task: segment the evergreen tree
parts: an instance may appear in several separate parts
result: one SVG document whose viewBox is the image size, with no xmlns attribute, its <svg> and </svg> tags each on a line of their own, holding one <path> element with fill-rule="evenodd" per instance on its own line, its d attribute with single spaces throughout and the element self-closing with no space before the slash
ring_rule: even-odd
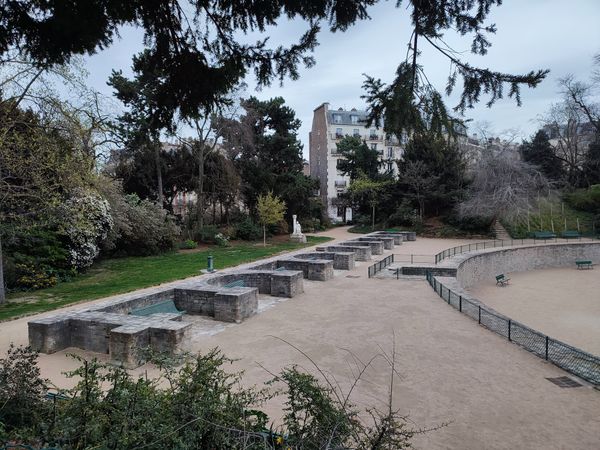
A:
<svg viewBox="0 0 600 450">
<path fill-rule="evenodd" d="M 466 163 L 462 153 L 454 141 L 443 138 L 430 133 L 415 134 L 407 145 L 402 157 L 398 162 L 400 191 L 407 193 L 409 197 L 417 200 L 420 211 L 428 210 L 432 213 L 438 215 L 442 212 L 451 209 L 453 205 L 464 196 L 466 184 Z M 425 181 L 416 182 L 420 175 Z M 427 189 L 422 188 L 424 182 Z"/>
<path fill-rule="evenodd" d="M 368 8 L 382 0 L 333 0 L 314 2 L 291 0 L 252 2 L 238 0 L 149 2 L 141 0 L 106 0 L 99 2 L 77 0 L 66 2 L 53 1 L 12 1 L 4 3 L 0 21 L 0 56 L 16 51 L 28 54 L 42 67 L 65 62 L 73 55 L 92 54 L 111 45 L 123 26 L 138 26 L 144 29 L 149 67 L 164 75 L 155 83 L 156 96 L 165 109 L 180 109 L 185 117 L 204 109 L 211 109 L 253 69 L 260 87 L 268 85 L 274 80 L 297 79 L 299 65 L 312 66 L 315 62 L 310 53 L 318 45 L 317 36 L 323 22 L 327 22 L 331 31 L 344 31 L 356 22 L 368 18 Z M 428 85 L 418 58 L 422 44 L 427 43 L 448 60 L 451 68 L 446 90 L 450 93 L 461 76 L 463 91 L 457 109 L 462 110 L 478 102 L 482 94 L 489 94 L 488 104 L 492 104 L 506 92 L 520 104 L 520 85 L 535 87 L 546 76 L 547 71 L 533 71 L 523 75 L 513 75 L 473 66 L 463 61 L 459 53 L 452 50 L 443 41 L 444 31 L 453 30 L 462 35 L 473 34 L 471 52 L 484 56 L 491 45 L 486 34 L 496 32 L 496 25 L 484 23 L 492 7 L 501 4 L 501 0 L 409 0 L 396 2 L 396 7 L 409 10 L 412 26 L 409 54 L 399 67 L 397 79 L 388 87 L 379 80 L 367 77 L 368 96 L 373 119 L 380 120 L 386 109 L 400 103 L 411 128 L 419 123 L 434 125 L 438 118 L 447 119 L 438 93 Z M 310 25 L 298 41 L 288 47 L 269 47 L 266 31 L 280 19 L 301 19 Z M 401 131 L 407 126 L 398 114 L 386 114 L 386 128 L 391 132 Z M 255 43 L 243 43 L 240 37 L 245 34 L 259 35 Z"/>
<path fill-rule="evenodd" d="M 589 186 L 600 184 L 600 136 L 595 141 L 590 144 L 585 157 L 583 167 L 583 171 L 586 182 Z"/>
<path fill-rule="evenodd" d="M 558 181 L 563 178 L 564 172 L 561 161 L 555 156 L 553 146 L 550 144 L 548 134 L 543 130 L 539 130 L 534 136 L 530 142 L 524 142 L 521 148 L 521 154 L 524 161 L 538 167 L 540 171 L 544 174 L 549 181 Z"/>
<path fill-rule="evenodd" d="M 242 194 L 246 205 L 252 212 L 256 211 L 258 195 L 272 192 L 281 197 L 288 207 L 287 212 L 288 219 L 293 214 L 306 217 L 310 205 L 309 201 L 317 187 L 317 182 L 303 174 L 302 146 L 298 140 L 297 132 L 301 124 L 292 109 L 285 105 L 283 98 L 278 97 L 264 102 L 252 97 L 241 102 L 247 113 L 239 120 L 238 128 L 245 128 L 249 134 L 240 140 L 240 134 L 236 133 L 226 137 L 228 147 L 239 152 L 235 158 L 242 181 Z"/>
<path fill-rule="evenodd" d="M 382 163 L 379 158 L 377 151 L 369 148 L 366 142 L 357 137 L 351 136 L 345 136 L 337 145 L 337 152 L 343 156 L 343 159 L 338 160 L 338 164 L 337 169 L 344 175 L 348 175 L 353 180 L 357 179 L 360 173 L 372 180 L 380 179 L 379 169 Z"/>
</svg>

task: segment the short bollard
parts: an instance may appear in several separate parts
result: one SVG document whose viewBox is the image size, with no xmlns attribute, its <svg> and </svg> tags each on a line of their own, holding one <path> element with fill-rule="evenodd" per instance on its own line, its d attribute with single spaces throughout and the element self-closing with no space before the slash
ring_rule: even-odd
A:
<svg viewBox="0 0 600 450">
<path fill-rule="evenodd" d="M 213 256 L 211 255 L 209 255 L 207 259 L 207 271 L 210 272 L 214 272 L 213 261 Z"/>
</svg>

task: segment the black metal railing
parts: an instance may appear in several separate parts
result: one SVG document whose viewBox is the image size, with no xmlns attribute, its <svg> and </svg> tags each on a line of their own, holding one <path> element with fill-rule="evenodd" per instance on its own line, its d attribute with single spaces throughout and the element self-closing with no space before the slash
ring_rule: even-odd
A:
<svg viewBox="0 0 600 450">
<path fill-rule="evenodd" d="M 428 271 L 427 280 L 436 293 L 449 304 L 473 319 L 483 326 L 536 355 L 575 375 L 596 385 L 600 385 L 600 358 L 577 348 L 550 337 L 496 312 L 477 302 L 463 297 L 442 284 Z"/>
<path fill-rule="evenodd" d="M 445 259 L 465 252 L 481 250 L 489 248 L 506 247 L 531 244 L 546 244 L 550 242 L 554 243 L 559 242 L 586 241 L 597 241 L 597 239 L 585 237 L 571 238 L 564 238 L 554 237 L 556 238 L 544 239 L 522 239 L 496 240 L 486 241 L 461 245 L 447 249 L 435 255 L 435 265 Z"/>
<path fill-rule="evenodd" d="M 369 278 L 373 277 L 376 273 L 380 271 L 384 268 L 391 264 L 394 260 L 394 256 L 393 254 L 386 257 L 382 260 L 377 262 L 368 268 L 368 276 Z"/>
<path fill-rule="evenodd" d="M 413 264 L 434 264 L 435 259 L 435 255 L 406 254 L 392 254 L 379 261 L 372 265 L 368 269 L 368 274 L 369 278 L 373 277 L 377 273 L 394 262 L 406 263 Z"/>
</svg>

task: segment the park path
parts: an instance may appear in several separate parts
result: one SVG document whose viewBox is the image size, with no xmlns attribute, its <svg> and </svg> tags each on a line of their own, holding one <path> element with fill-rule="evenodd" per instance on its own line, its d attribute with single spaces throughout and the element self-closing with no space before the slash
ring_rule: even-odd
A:
<svg viewBox="0 0 600 450">
<path fill-rule="evenodd" d="M 353 357 L 365 361 L 385 350 L 391 353 L 394 340 L 400 377 L 393 386 L 394 405 L 418 427 L 432 427 L 444 423 L 449 425 L 437 431 L 417 437 L 415 447 L 425 449 L 567 449 L 572 450 L 597 448 L 600 441 L 600 392 L 587 386 L 563 390 L 545 379 L 549 377 L 565 376 L 564 372 L 484 329 L 443 302 L 423 280 L 367 279 L 368 263 L 359 263 L 352 272 L 336 271 L 336 278 L 327 282 L 305 281 L 305 292 L 264 311 L 241 324 L 229 326 L 213 336 L 201 336 L 193 343 L 195 351 L 204 352 L 218 346 L 227 356 L 237 359 L 232 369 L 245 370 L 244 384 L 261 386 L 275 372 L 294 364 L 314 372 L 311 363 L 284 340 L 301 349 L 323 370 L 336 378 L 344 388 L 352 382 L 351 368 Z M 381 357 L 377 358 L 356 391 L 353 400 L 359 407 L 372 406 L 383 407 L 388 396 L 389 370 Z M 50 378 L 60 386 L 73 384 L 60 373 L 77 365 L 64 352 L 39 356 L 42 375 Z M 419 238 L 394 249 L 394 253 L 432 254 L 466 241 Z M 5 350 L 9 341 L 27 342 L 27 318 L 0 324 L 0 350 Z M 281 398 L 275 398 L 264 407 L 273 418 L 281 417 Z M 342 227 L 320 233 L 340 240 L 355 236 Z M 147 365 L 132 372 L 152 376 L 157 370 Z M 85 355 L 84 351 L 68 351 Z"/>
</svg>

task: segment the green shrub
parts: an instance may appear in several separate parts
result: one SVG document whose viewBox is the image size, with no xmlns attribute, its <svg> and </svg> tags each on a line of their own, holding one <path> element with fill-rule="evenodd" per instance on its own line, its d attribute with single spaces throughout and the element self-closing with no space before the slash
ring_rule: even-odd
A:
<svg viewBox="0 0 600 450">
<path fill-rule="evenodd" d="M 5 283 L 9 290 L 34 289 L 39 285 L 46 287 L 54 284 L 58 281 L 67 279 L 75 273 L 69 262 L 69 252 L 56 231 L 35 227 L 16 226 L 10 229 L 5 228 L 3 235 L 3 255 Z"/>
<path fill-rule="evenodd" d="M 215 242 L 215 243 L 221 247 L 228 247 L 229 245 L 229 238 L 223 234 L 222 233 L 218 233 L 214 236 Z"/>
<path fill-rule="evenodd" d="M 571 193 L 565 194 L 565 199 L 569 205 L 578 210 L 595 213 L 596 212 L 600 212 L 600 185 L 594 185 L 587 189 L 579 189 Z"/>
<path fill-rule="evenodd" d="M 474 234 L 486 234 L 490 233 L 493 222 L 493 218 L 476 216 L 465 217 L 461 217 L 456 214 L 450 214 L 443 219 L 445 223 L 466 232 Z"/>
<path fill-rule="evenodd" d="M 262 231 L 261 227 L 257 224 L 256 224 L 251 218 L 247 217 L 242 221 L 235 225 L 235 235 L 236 239 L 251 241 L 257 240 L 262 237 Z"/>
<path fill-rule="evenodd" d="M 273 430 L 269 416 L 259 409 L 275 394 L 265 389 L 244 386 L 241 373 L 232 373 L 229 360 L 216 350 L 180 362 L 156 354 L 152 360 L 160 369 L 160 379 L 132 374 L 121 367 L 79 358 L 80 367 L 68 374 L 77 384 L 55 400 L 45 396 L 51 386 L 48 380 L 41 379 L 37 363 L 37 354 L 28 347 L 10 347 L 7 357 L 0 362 L 0 438 L 6 447 L 49 447 L 67 449 L 97 448 L 201 449 L 263 450 L 341 448 L 401 449 L 410 448 L 412 435 L 428 430 L 412 430 L 406 417 L 401 416 L 391 405 L 391 398 L 378 407 L 361 410 L 324 374 L 324 381 L 295 367 L 286 368 L 268 384 L 277 384 L 277 394 L 282 396 L 284 414 L 277 428 Z"/>
<path fill-rule="evenodd" d="M 189 239 L 188 239 L 183 242 L 179 244 L 179 248 L 182 249 L 194 249 L 198 247 L 198 243 L 196 241 Z"/>
<path fill-rule="evenodd" d="M 206 225 L 201 228 L 194 230 L 194 236 L 197 241 L 210 244 L 216 243 L 215 236 L 218 232 L 217 226 L 212 225 Z"/>
</svg>

